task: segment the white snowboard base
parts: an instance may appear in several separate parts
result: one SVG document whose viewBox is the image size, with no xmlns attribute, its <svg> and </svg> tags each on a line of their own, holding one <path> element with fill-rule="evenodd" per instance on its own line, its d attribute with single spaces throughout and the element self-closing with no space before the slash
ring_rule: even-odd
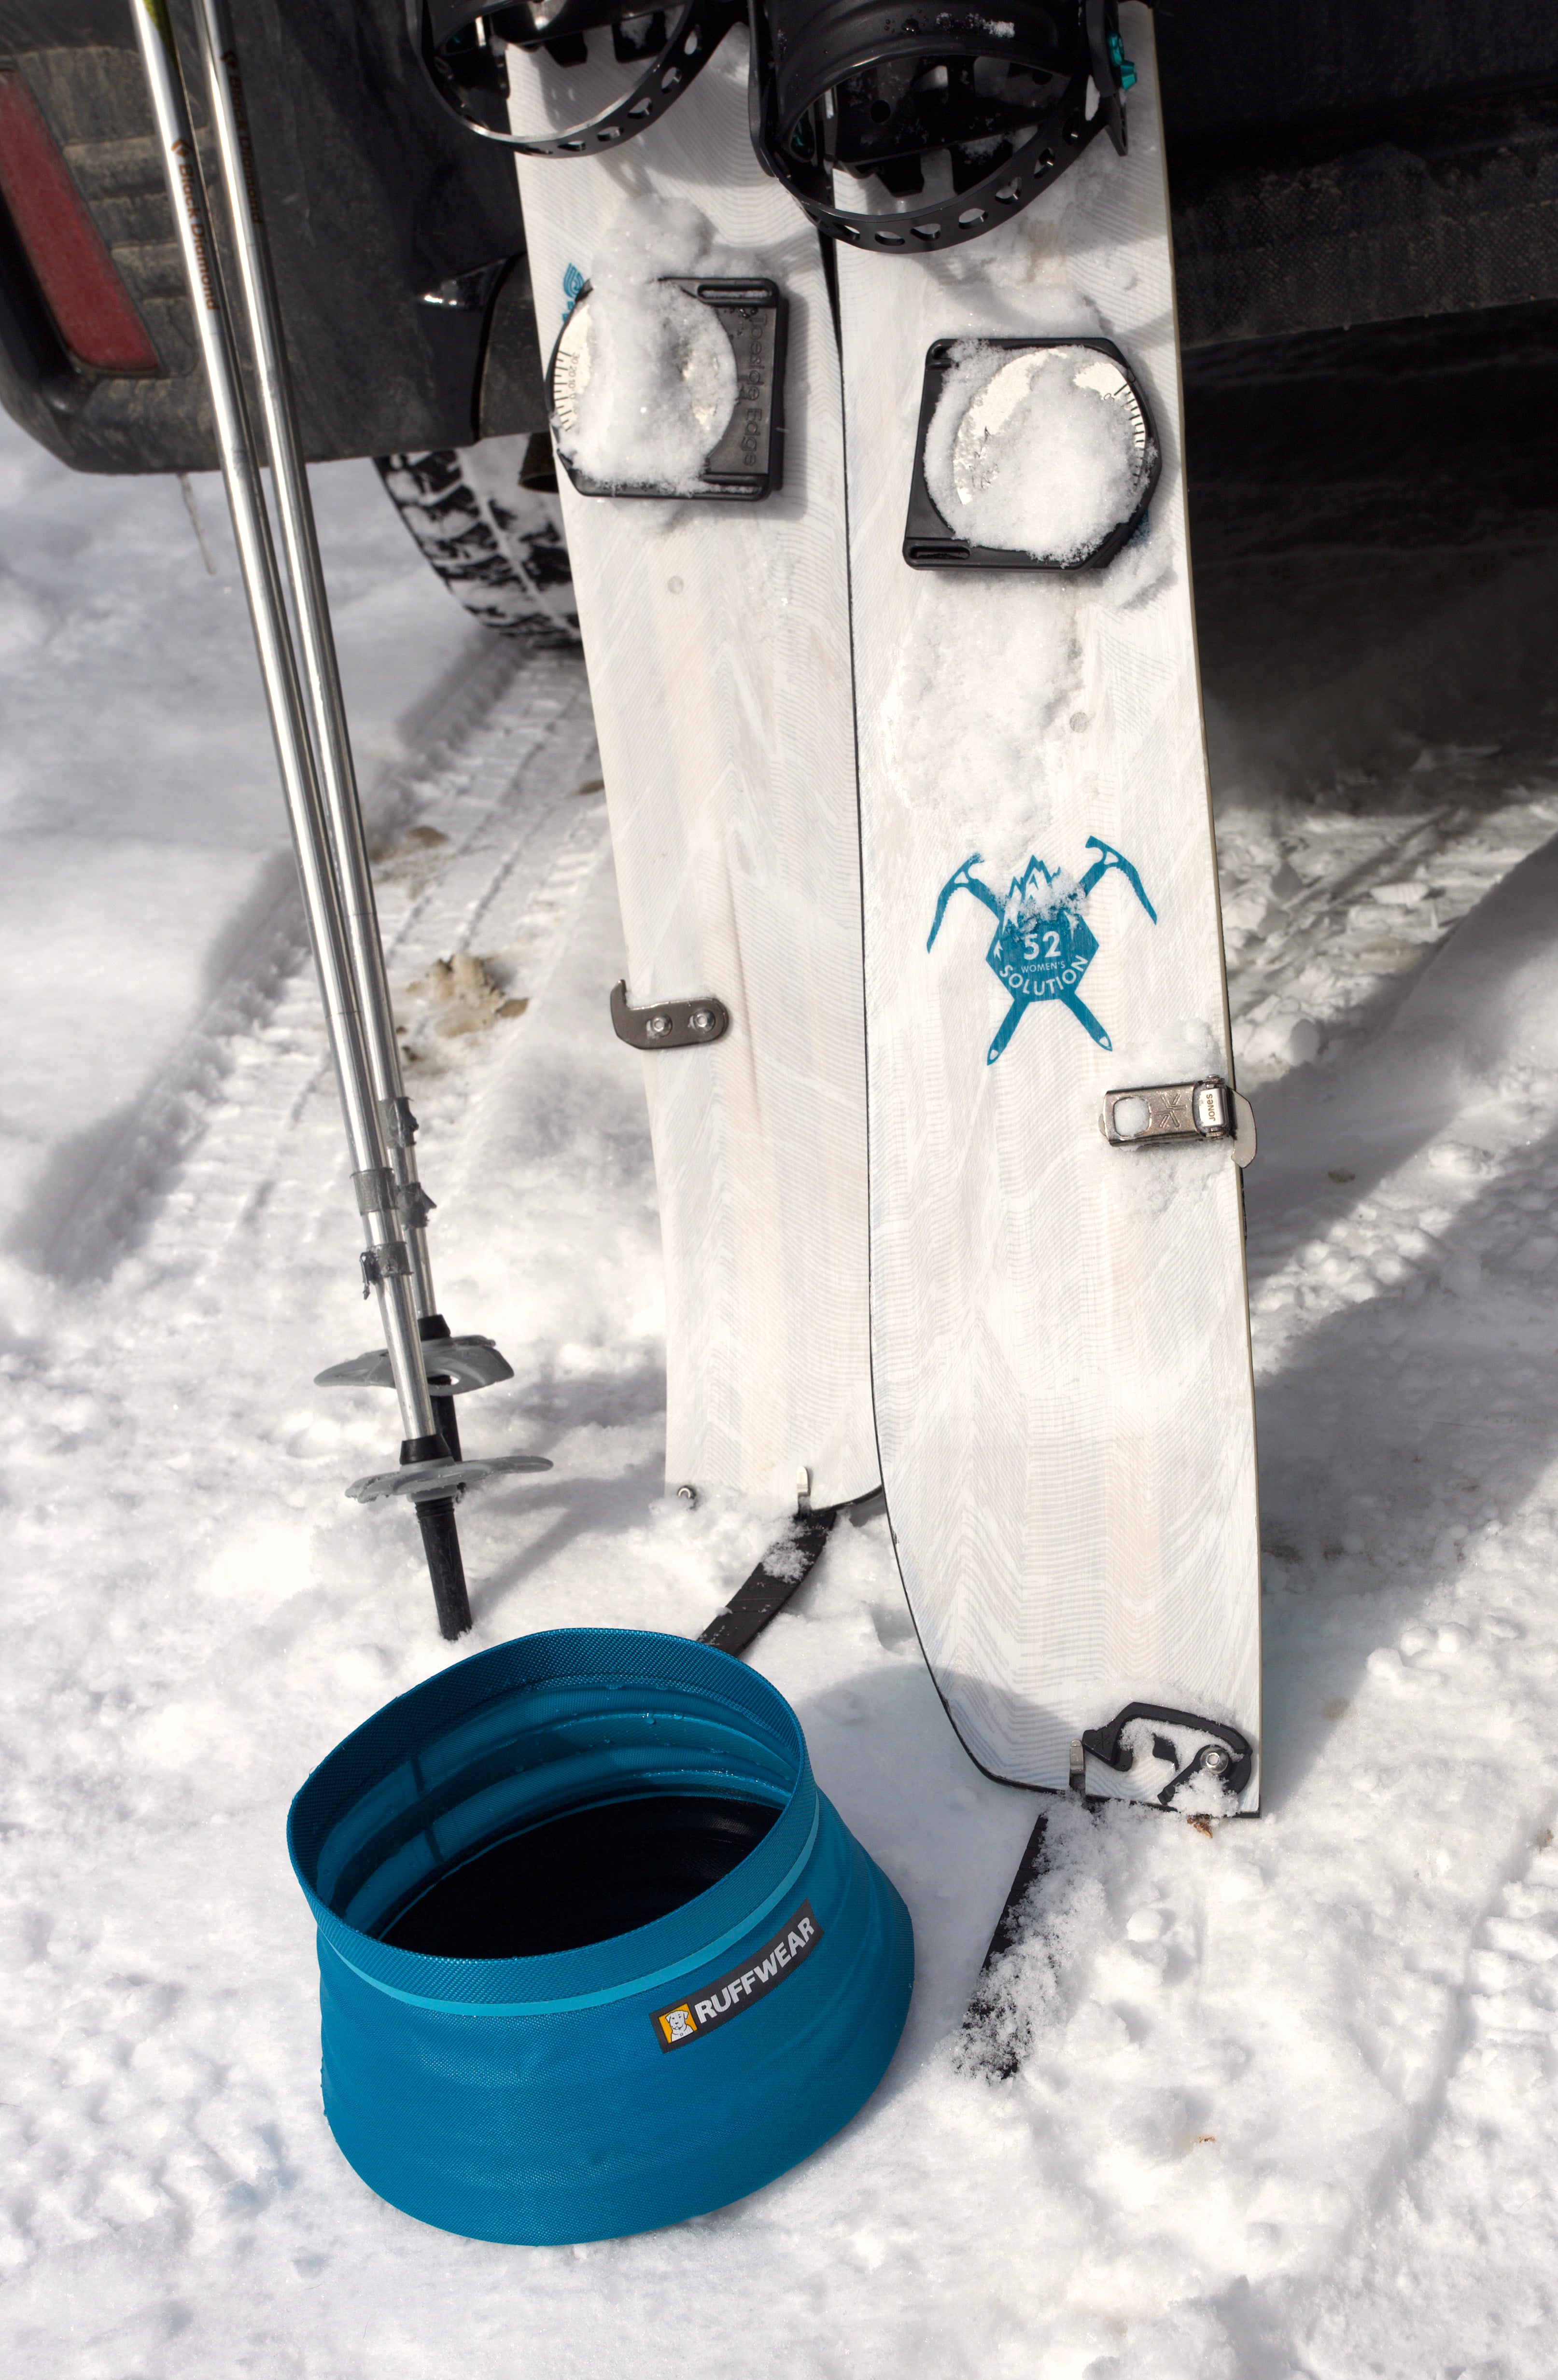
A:
<svg viewBox="0 0 1558 2380">
<path fill-rule="evenodd" d="M 1105 1092 L 1231 1074 L 1223 958 L 1189 579 L 1173 280 L 1150 17 L 1132 6 L 1123 20 L 1138 73 L 1124 160 L 1102 138 L 1021 216 L 944 257 L 839 255 L 867 952 L 872 1372 L 883 1477 L 904 1583 L 931 1668 L 965 1747 L 994 1778 L 1065 1789 L 1076 1742 L 1136 1701 L 1223 1721 L 1259 1746 L 1260 1679 L 1255 1453 L 1239 1177 L 1228 1142 L 1117 1148 L 1099 1130 Z M 1113 340 L 1148 395 L 1163 463 L 1146 525 L 1106 568 L 1059 573 L 909 568 L 901 552 L 926 358 L 932 341 L 1029 336 Z M 1027 879 L 1033 921 L 1072 942 L 1072 976 L 1025 1005 L 995 973 L 996 942 Z M 1153 1799 L 1173 1770 L 1146 1755 L 1126 1774 L 1087 1760 L 1087 1791 Z M 1258 1763 L 1238 1805 L 1258 1806 Z"/>
<path fill-rule="evenodd" d="M 838 364 L 818 239 L 797 210 L 756 167 L 746 127 L 745 40 L 733 35 L 671 113 L 621 152 L 582 161 L 520 161 L 519 175 L 542 346 L 550 352 L 573 292 L 636 239 L 645 272 L 766 274 L 789 299 L 784 489 L 759 504 L 583 498 L 559 475 L 578 609 L 591 680 L 628 955 L 631 1005 L 713 994 L 730 1009 L 730 1031 L 713 1046 L 629 1057 L 645 1070 L 663 1221 L 667 1298 L 667 1484 L 724 1487 L 778 1505 L 793 1500 L 803 1466 L 819 1506 L 863 1495 L 879 1477 L 869 1378 L 861 952 Z"/>
</svg>

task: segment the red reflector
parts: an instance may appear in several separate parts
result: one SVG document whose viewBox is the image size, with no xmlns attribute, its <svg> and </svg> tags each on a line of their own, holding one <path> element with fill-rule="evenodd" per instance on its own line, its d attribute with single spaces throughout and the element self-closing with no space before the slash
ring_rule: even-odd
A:
<svg viewBox="0 0 1558 2380">
<path fill-rule="evenodd" d="M 21 75 L 13 67 L 0 67 L 0 192 L 64 345 L 80 365 L 106 373 L 128 374 L 158 371 L 159 358 L 63 157 Z"/>
</svg>

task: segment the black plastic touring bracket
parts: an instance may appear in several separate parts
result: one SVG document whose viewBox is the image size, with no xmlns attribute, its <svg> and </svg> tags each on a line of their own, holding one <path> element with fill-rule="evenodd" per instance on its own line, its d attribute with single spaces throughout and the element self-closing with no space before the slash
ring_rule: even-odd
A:
<svg viewBox="0 0 1558 2380">
<path fill-rule="evenodd" d="M 1247 1737 L 1228 1723 L 1179 1709 L 1132 1702 L 1102 1728 L 1084 1731 L 1079 1741 L 1084 1750 L 1119 1774 L 1126 1772 L 1134 1766 L 1134 1752 L 1122 1740 L 1125 1730 L 1136 1720 L 1159 1728 L 1188 1729 L 1214 1741 L 1202 1743 L 1155 1797 L 1162 1807 L 1173 1807 L 1177 1791 L 1197 1776 L 1208 1776 L 1235 1799 L 1244 1791 L 1252 1774 L 1254 1752 Z M 1167 1734 L 1155 1737 L 1152 1749 L 1156 1758 L 1178 1763 L 1184 1758 L 1180 1748 Z"/>
<path fill-rule="evenodd" d="M 968 341 L 940 338 L 927 351 L 908 509 L 903 543 L 904 559 L 913 567 L 1051 572 L 1103 567 L 1130 541 L 1145 517 L 1161 472 L 1161 451 L 1146 395 L 1119 348 L 1108 339 L 1080 334 L 1072 337 L 977 336 Z M 1059 349 L 1091 350 L 1116 369 L 1119 385 L 1109 394 L 1127 410 L 1137 461 L 1131 509 L 1091 551 L 1074 558 L 1041 557 L 1025 550 L 979 545 L 958 536 L 932 499 L 926 471 L 926 443 L 951 370 L 964 344 L 983 349 L 1009 351 L 1013 356 Z"/>
<path fill-rule="evenodd" d="M 730 419 L 705 458 L 696 488 L 606 482 L 585 473 L 571 461 L 564 444 L 576 422 L 578 398 L 583 386 L 585 308 L 593 292 L 588 283 L 579 292 L 559 334 L 547 373 L 547 399 L 556 453 L 574 487 L 585 496 L 689 501 L 761 502 L 783 485 L 784 419 L 783 396 L 788 303 L 775 282 L 760 277 L 727 278 L 667 274 L 659 278 L 709 309 L 734 351 L 737 395 Z"/>
</svg>

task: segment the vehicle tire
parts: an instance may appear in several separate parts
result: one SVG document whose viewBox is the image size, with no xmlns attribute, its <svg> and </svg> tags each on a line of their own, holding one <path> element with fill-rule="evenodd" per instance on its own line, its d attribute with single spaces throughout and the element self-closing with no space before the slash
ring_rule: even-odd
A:
<svg viewBox="0 0 1558 2380">
<path fill-rule="evenodd" d="M 374 458 L 385 489 L 428 562 L 465 608 L 486 625 L 541 646 L 572 646 L 579 642 L 571 577 L 557 497 L 521 480 L 532 440 L 519 435 L 489 439 L 469 448 L 397 454 Z"/>
</svg>

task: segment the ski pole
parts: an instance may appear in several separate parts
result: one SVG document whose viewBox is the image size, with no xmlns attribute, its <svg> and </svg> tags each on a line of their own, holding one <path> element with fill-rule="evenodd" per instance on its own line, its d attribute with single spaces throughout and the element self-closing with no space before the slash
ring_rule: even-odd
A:
<svg viewBox="0 0 1558 2380">
<path fill-rule="evenodd" d="M 403 1233 L 409 1251 L 420 1333 L 425 1342 L 447 1337 L 433 1287 L 425 1222 L 432 1203 L 420 1184 L 415 1147 L 416 1120 L 406 1097 L 346 711 L 272 261 L 234 33 L 226 0 L 197 0 L 196 18 L 228 217 L 232 223 L 245 320 L 253 357 L 306 697 L 313 726 L 313 744 L 374 1092 L 395 1176 Z M 454 1396 L 433 1394 L 435 1421 L 455 1460 L 460 1453 Z"/>
<path fill-rule="evenodd" d="M 377 1299 L 404 1429 L 402 1465 L 427 1466 L 428 1484 L 447 1487 L 416 1501 L 442 1633 L 451 1639 L 470 1627 L 470 1616 L 450 1489 L 460 1478 L 434 1421 L 413 1303 L 412 1267 L 374 1089 L 301 688 L 227 316 L 167 0 L 130 0 L 168 191 L 213 408 L 217 443 L 281 775 L 363 1227 L 362 1278 Z"/>
</svg>

